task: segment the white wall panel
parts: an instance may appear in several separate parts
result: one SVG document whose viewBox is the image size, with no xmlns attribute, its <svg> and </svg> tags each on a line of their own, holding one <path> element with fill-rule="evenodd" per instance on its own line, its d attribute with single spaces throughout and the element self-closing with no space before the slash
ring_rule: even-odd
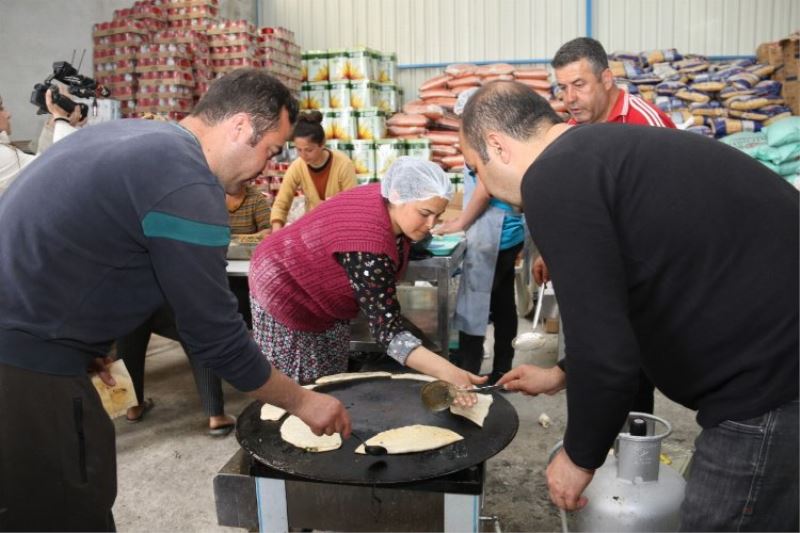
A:
<svg viewBox="0 0 800 533">
<path fill-rule="evenodd" d="M 501 60 L 545 60 L 551 57 L 562 43 L 586 32 L 586 0 L 262 0 L 262 24 L 285 26 L 295 31 L 299 44 L 308 50 L 367 46 L 387 52 L 397 52 L 400 65 L 434 64 L 466 61 L 475 62 Z M 800 0 L 592 0 L 592 34 L 610 51 L 620 50 L 633 51 L 673 47 L 682 52 L 712 55 L 752 55 L 758 43 L 783 37 L 800 27 Z M 441 68 L 400 69 L 399 81 L 409 99 L 421 82 L 439 73 Z"/>
<path fill-rule="evenodd" d="M 800 28 L 800 3 L 796 0 L 594 0 L 593 36 L 602 42 L 608 51 L 637 51 L 664 48 L 676 48 L 683 53 L 695 53 L 714 56 L 753 55 L 756 48 L 762 42 L 779 39 Z"/>
<path fill-rule="evenodd" d="M 585 18 L 585 0 L 268 0 L 262 0 L 262 25 L 283 25 L 294 31 L 298 42 L 304 49 L 324 49 L 366 46 L 386 52 L 397 52 L 399 65 L 442 64 L 457 62 L 487 62 L 501 60 L 548 59 L 564 41 L 583 34 Z M 429 68 L 399 69 L 399 83 L 405 90 L 408 101 L 422 81 L 441 72 L 441 67 Z"/>
<path fill-rule="evenodd" d="M 586 0 L 221 0 L 221 15 L 232 18 L 255 18 L 255 2 L 260 2 L 261 25 L 280 25 L 292 29 L 305 49 L 347 47 L 363 45 L 398 54 L 400 65 L 473 61 L 548 59 L 564 41 L 585 34 Z M 760 42 L 781 38 L 800 27 L 800 0 L 592 0 L 592 34 L 610 50 L 640 50 L 676 47 L 679 51 L 718 55 L 751 55 Z M 130 6 L 134 0 L 78 0 L 52 18 L 55 0 L 0 0 L 0 89 L 14 116 L 15 138 L 35 138 L 41 121 L 33 117 L 27 101 L 32 85 L 45 77 L 53 60 L 69 58 L 73 49 L 91 49 L 91 24 L 109 19 L 114 9 Z M 400 70 L 399 80 L 408 100 L 422 81 L 441 72 L 440 67 Z M 92 67 L 86 59 L 82 71 L 89 73 Z"/>
</svg>

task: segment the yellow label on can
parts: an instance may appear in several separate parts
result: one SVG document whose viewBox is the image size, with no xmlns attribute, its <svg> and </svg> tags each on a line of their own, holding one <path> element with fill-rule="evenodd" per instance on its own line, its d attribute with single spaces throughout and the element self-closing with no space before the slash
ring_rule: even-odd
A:
<svg viewBox="0 0 800 533">
<path fill-rule="evenodd" d="M 333 82 L 336 81 L 344 81 L 348 80 L 348 61 L 347 52 L 343 50 L 337 50 L 329 52 L 328 63 L 328 68 L 329 80 Z"/>
<path fill-rule="evenodd" d="M 335 138 L 344 141 L 350 141 L 356 138 L 357 133 L 356 122 L 356 117 L 351 109 L 344 109 L 332 111 L 333 116 L 332 119 L 332 133 L 329 137 L 326 133 L 326 137 L 331 138 Z"/>
<path fill-rule="evenodd" d="M 398 157 L 405 155 L 405 143 L 400 139 L 384 139 L 376 142 L 376 171 L 378 176 L 384 175 Z"/>
<path fill-rule="evenodd" d="M 357 121 L 358 139 L 371 140 L 381 139 L 385 137 L 386 133 L 386 123 L 385 114 L 376 108 L 370 108 L 358 112 L 357 117 Z"/>
<path fill-rule="evenodd" d="M 304 54 L 302 59 L 305 70 L 305 74 L 304 81 L 315 82 L 327 81 L 329 76 L 328 55 L 327 53 L 319 51 L 315 51 Z"/>
<path fill-rule="evenodd" d="M 314 83 L 306 85 L 306 109 L 315 110 L 324 109 L 332 107 L 329 100 L 329 89 L 330 85 L 325 82 L 320 83 Z"/>
<path fill-rule="evenodd" d="M 348 50 L 347 57 L 347 77 L 351 80 L 367 80 L 372 78 L 371 57 L 369 53 L 363 49 L 356 49 L 352 50 Z"/>
<path fill-rule="evenodd" d="M 361 140 L 357 140 L 352 143 L 353 148 L 351 158 L 353 162 L 357 176 L 366 176 L 370 179 L 375 176 L 375 149 L 373 141 Z"/>
<path fill-rule="evenodd" d="M 395 85 L 390 83 L 385 84 L 378 84 L 377 89 L 377 93 L 378 97 L 376 106 L 387 114 L 399 111 L 397 99 L 397 89 Z"/>
<path fill-rule="evenodd" d="M 329 100 L 330 107 L 334 109 L 345 108 L 350 106 L 350 95 L 351 91 L 349 82 L 345 81 L 341 82 L 330 83 Z"/>
<path fill-rule="evenodd" d="M 377 107 L 377 86 L 375 83 L 365 80 L 351 82 L 350 95 L 350 105 L 355 109 L 362 109 L 372 107 Z"/>
</svg>

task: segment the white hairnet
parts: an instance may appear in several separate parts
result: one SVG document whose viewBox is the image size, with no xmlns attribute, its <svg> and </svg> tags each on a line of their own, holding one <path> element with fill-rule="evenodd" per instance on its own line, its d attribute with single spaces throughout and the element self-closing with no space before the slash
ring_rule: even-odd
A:
<svg viewBox="0 0 800 533">
<path fill-rule="evenodd" d="M 406 156 L 401 156 L 396 159 L 381 180 L 381 188 L 382 196 L 387 199 L 393 204 L 401 204 L 409 202 L 426 200 L 435 197 L 441 197 L 451 201 L 453 194 L 453 187 L 448 177 L 441 167 L 430 161 Z"/>
<path fill-rule="evenodd" d="M 471 97 L 480 88 L 477 87 L 466 90 L 460 93 L 454 106 L 453 111 L 455 114 L 460 116 L 463 112 L 464 108 Z"/>
</svg>

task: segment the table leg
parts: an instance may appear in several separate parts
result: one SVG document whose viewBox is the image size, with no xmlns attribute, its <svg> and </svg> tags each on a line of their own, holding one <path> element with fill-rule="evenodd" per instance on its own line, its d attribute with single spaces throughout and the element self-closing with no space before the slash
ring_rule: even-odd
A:
<svg viewBox="0 0 800 533">
<path fill-rule="evenodd" d="M 256 494 L 257 500 L 259 529 L 262 533 L 283 532 L 288 531 L 288 517 L 286 495 L 286 488 L 284 480 L 256 477 Z"/>
<path fill-rule="evenodd" d="M 439 269 L 437 276 L 437 314 L 438 336 L 441 349 L 441 356 L 447 359 L 449 358 L 449 336 L 450 326 L 449 292 L 450 274 L 449 269 Z"/>
<path fill-rule="evenodd" d="M 481 495 L 456 494 L 445 493 L 444 498 L 444 532 L 471 532 L 476 533 L 480 531 L 480 521 Z"/>
</svg>

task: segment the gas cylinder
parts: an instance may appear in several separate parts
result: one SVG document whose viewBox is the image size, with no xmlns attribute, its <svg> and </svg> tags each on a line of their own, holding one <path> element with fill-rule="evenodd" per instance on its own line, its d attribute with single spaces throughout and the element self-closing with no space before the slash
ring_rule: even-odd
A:
<svg viewBox="0 0 800 533">
<path fill-rule="evenodd" d="M 684 498 L 685 480 L 676 470 L 660 462 L 661 443 L 672 431 L 671 425 L 666 420 L 649 414 L 631 412 L 615 443 L 613 452 L 596 472 L 591 482 L 583 493 L 588 500 L 587 506 L 571 515 L 570 531 L 663 532 L 678 531 L 680 506 Z"/>
</svg>

